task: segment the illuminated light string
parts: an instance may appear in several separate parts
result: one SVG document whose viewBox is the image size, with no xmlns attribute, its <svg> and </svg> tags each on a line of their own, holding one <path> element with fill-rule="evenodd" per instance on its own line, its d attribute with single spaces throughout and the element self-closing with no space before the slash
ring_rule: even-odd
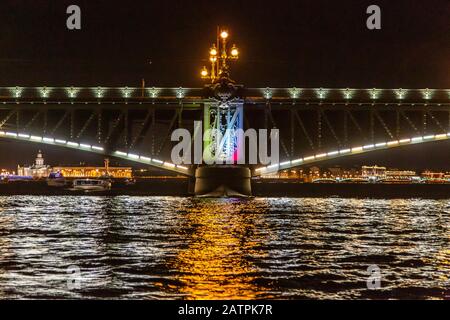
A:
<svg viewBox="0 0 450 320">
<path fill-rule="evenodd" d="M 304 164 L 309 164 L 330 159 L 331 159 L 358 154 L 397 147 L 442 140 L 446 140 L 450 139 L 450 131 L 449 133 L 443 134 L 420 136 L 398 140 L 383 142 L 350 148 L 328 152 L 293 160 L 258 168 L 254 171 L 258 174 L 274 173 L 281 169 L 289 169 Z"/>
<path fill-rule="evenodd" d="M 2 136 L 16 139 L 24 141 L 29 141 L 53 145 L 58 145 L 80 150 L 93 152 L 100 153 L 104 153 L 104 148 L 100 146 L 93 145 L 66 140 L 51 138 L 53 137 L 38 136 L 32 135 L 25 133 L 20 133 L 5 131 L 0 131 L 0 137 Z M 162 167 L 177 171 L 180 171 L 185 173 L 189 170 L 186 166 L 176 165 L 172 163 L 135 154 L 122 152 L 120 151 L 115 151 L 114 155 L 118 157 L 143 163 L 148 163 L 154 166 Z"/>
<path fill-rule="evenodd" d="M 179 165 L 175 165 L 175 164 L 169 162 L 165 162 L 161 160 L 144 156 L 136 154 L 128 153 L 121 151 L 115 151 L 114 154 L 116 156 L 123 159 L 132 160 L 136 162 L 145 163 L 151 164 L 155 166 L 163 167 L 171 169 L 178 169 L 184 171 L 182 172 L 186 172 L 189 170 L 187 167 Z"/>
</svg>

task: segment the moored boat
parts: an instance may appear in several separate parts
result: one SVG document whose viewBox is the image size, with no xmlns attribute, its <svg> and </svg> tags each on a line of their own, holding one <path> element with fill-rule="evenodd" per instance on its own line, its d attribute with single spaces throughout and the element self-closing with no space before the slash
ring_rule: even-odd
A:
<svg viewBox="0 0 450 320">
<path fill-rule="evenodd" d="M 111 184 L 112 186 L 111 180 L 107 179 L 92 179 L 86 178 L 88 179 L 75 179 L 73 182 L 73 190 L 79 190 L 88 192 L 91 191 L 106 191 L 111 189 Z"/>
</svg>

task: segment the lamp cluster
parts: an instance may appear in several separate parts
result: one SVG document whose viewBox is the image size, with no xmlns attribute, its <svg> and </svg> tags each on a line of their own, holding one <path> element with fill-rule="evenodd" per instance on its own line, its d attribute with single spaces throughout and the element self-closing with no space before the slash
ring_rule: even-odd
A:
<svg viewBox="0 0 450 320">
<path fill-rule="evenodd" d="M 219 79 L 223 73 L 228 70 L 228 61 L 235 60 L 239 59 L 239 50 L 234 43 L 230 49 L 228 49 L 228 42 L 229 34 L 227 30 L 223 30 L 218 32 L 216 44 L 212 45 L 209 51 L 209 60 L 211 64 L 210 70 L 205 65 L 201 71 L 201 75 L 202 79 L 206 79 L 211 81 L 212 83 Z"/>
</svg>

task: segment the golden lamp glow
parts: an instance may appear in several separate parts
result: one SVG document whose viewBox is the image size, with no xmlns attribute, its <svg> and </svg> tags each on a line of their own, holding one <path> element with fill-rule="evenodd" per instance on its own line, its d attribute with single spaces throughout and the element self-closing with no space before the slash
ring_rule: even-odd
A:
<svg viewBox="0 0 450 320">
<path fill-rule="evenodd" d="M 214 45 L 210 50 L 210 55 L 212 56 L 216 56 L 218 52 L 217 51 L 216 47 Z"/>
<path fill-rule="evenodd" d="M 206 67 L 203 67 L 202 71 L 201 72 L 201 76 L 204 78 L 208 76 L 208 71 Z"/>
<path fill-rule="evenodd" d="M 234 44 L 231 50 L 231 54 L 233 57 L 237 57 L 239 54 L 239 52 L 236 46 Z"/>
<path fill-rule="evenodd" d="M 209 79 L 213 83 L 223 76 L 229 76 L 229 69 L 228 62 L 237 60 L 239 57 L 239 51 L 235 44 L 230 48 L 228 45 L 228 41 L 229 35 L 228 31 L 222 31 L 217 33 L 217 43 L 212 45 L 209 50 L 209 60 L 211 64 L 210 69 L 205 67 L 201 71 L 201 75 L 203 79 Z"/>
</svg>

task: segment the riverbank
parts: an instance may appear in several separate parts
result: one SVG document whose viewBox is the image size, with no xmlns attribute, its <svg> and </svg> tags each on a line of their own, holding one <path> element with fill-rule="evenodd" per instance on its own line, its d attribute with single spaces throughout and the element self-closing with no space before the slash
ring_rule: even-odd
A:
<svg viewBox="0 0 450 320">
<path fill-rule="evenodd" d="M 321 184 L 303 183 L 296 181 L 252 180 L 252 194 L 257 197 L 331 197 L 354 198 L 377 198 L 381 199 L 392 198 L 414 198 L 437 199 L 450 199 L 450 184 L 347 184 L 325 183 Z M 45 181 L 18 181 L 0 185 L 0 195 L 6 196 L 21 195 L 40 195 L 44 196 L 61 195 L 70 195 L 117 196 L 121 195 L 136 196 L 176 196 L 185 197 L 189 196 L 189 179 L 138 179 L 134 185 L 127 185 L 122 181 L 114 181 L 111 191 L 93 192 L 75 191 L 64 188 L 48 187 Z"/>
</svg>

